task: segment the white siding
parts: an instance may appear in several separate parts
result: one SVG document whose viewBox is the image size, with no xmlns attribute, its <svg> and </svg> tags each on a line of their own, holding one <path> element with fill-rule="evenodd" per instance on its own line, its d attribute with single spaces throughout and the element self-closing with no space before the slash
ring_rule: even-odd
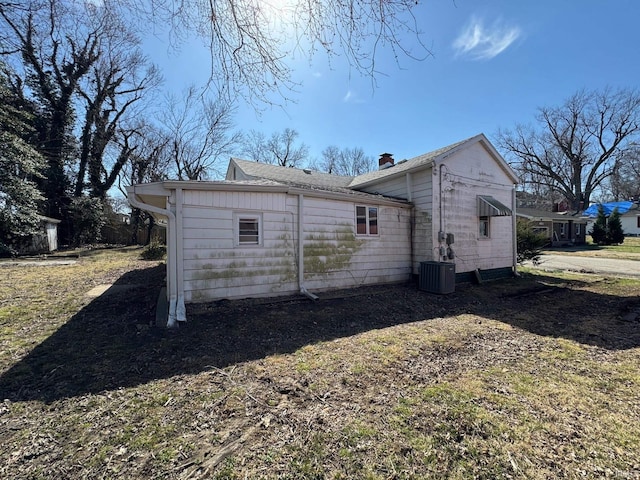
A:
<svg viewBox="0 0 640 480">
<path fill-rule="evenodd" d="M 294 293 L 298 291 L 298 196 L 281 193 L 260 193 L 185 191 L 182 211 L 185 301 L 191 302 L 230 298 L 269 296 Z M 367 284 L 407 281 L 410 273 L 409 208 L 369 205 L 379 207 L 379 235 L 366 237 L 355 236 L 355 202 L 321 199 L 304 196 L 304 222 L 305 286 L 312 291 L 352 287 Z M 237 247 L 234 230 L 234 214 L 239 212 L 259 214 L 262 221 L 262 245 Z"/>
<path fill-rule="evenodd" d="M 304 198 L 304 217 L 305 223 L 304 246 L 305 286 L 311 290 L 320 290 L 351 287 L 369 284 L 407 281 L 410 277 L 410 269 L 411 255 L 409 237 L 410 227 L 410 210 L 402 207 L 379 206 L 374 203 L 356 203 L 310 198 Z M 378 223 L 379 235 L 355 235 L 355 205 L 362 205 L 378 207 Z"/>
<path fill-rule="evenodd" d="M 434 260 L 433 245 L 434 232 L 433 219 L 433 176 L 431 167 L 426 167 L 421 170 L 409 173 L 409 182 L 407 182 L 407 173 L 391 179 L 383 179 L 378 183 L 364 188 L 363 190 L 372 193 L 379 193 L 385 195 L 408 200 L 414 205 L 412 237 L 413 245 L 413 273 L 418 274 L 420 261 Z M 408 186 L 412 191 L 408 192 Z"/>
<path fill-rule="evenodd" d="M 414 252 L 413 273 L 418 275 L 420 262 L 425 261 L 434 260 L 434 232 L 437 232 L 438 226 L 434 225 L 433 180 L 432 168 L 413 173 L 412 176 L 412 202 L 415 206 L 414 215 L 414 225 L 413 234 Z"/>
<path fill-rule="evenodd" d="M 639 223 L 640 215 L 629 213 L 620 217 L 622 228 L 625 235 L 634 236 L 640 236 L 640 228 Z"/>
<path fill-rule="evenodd" d="M 186 301 L 204 301 L 223 298 L 235 298 L 255 296 L 266 296 L 297 291 L 297 270 L 295 257 L 294 214 L 285 210 L 286 195 L 274 193 L 250 193 L 215 191 L 184 191 L 183 212 L 184 289 Z M 260 213 L 262 222 L 262 244 L 258 246 L 237 246 L 234 231 L 234 212 Z"/>
<path fill-rule="evenodd" d="M 479 238 L 479 219 L 477 211 L 477 195 L 490 195 L 511 209 L 513 186 L 508 176 L 493 159 L 480 143 L 476 143 L 448 158 L 442 170 L 442 209 L 444 232 L 454 234 L 455 240 L 453 247 L 455 254 L 456 272 L 468 272 L 477 269 L 490 269 L 510 267 L 513 263 L 513 221 L 512 216 L 490 217 L 490 239 Z M 434 222 L 438 222 L 439 203 L 436 192 Z M 438 227 L 434 228 L 434 244 L 438 247 L 437 236 Z"/>
</svg>

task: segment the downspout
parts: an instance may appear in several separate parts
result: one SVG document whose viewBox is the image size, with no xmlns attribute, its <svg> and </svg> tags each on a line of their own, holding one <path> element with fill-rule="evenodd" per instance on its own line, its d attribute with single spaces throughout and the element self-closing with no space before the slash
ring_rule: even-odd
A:
<svg viewBox="0 0 640 480">
<path fill-rule="evenodd" d="M 317 300 L 319 298 L 307 290 L 304 284 L 304 207 L 304 195 L 299 193 L 298 198 L 298 280 L 300 293 L 313 300 Z"/>
<path fill-rule="evenodd" d="M 176 326 L 177 281 L 177 265 L 174 253 L 176 233 L 176 219 L 175 215 L 170 209 L 166 208 L 165 209 L 144 203 L 138 200 L 135 191 L 135 185 L 127 188 L 129 194 L 128 199 L 129 203 L 136 208 L 168 217 L 169 226 L 169 234 L 167 240 L 167 294 L 169 302 L 169 314 L 167 322 L 167 327 L 172 328 Z"/>
<path fill-rule="evenodd" d="M 517 226 L 516 203 L 516 184 L 514 184 L 512 190 L 512 214 L 513 248 L 513 270 L 514 276 L 519 276 L 517 268 Z"/>
<path fill-rule="evenodd" d="M 444 249 L 442 244 L 444 237 L 444 230 L 443 207 L 442 184 L 442 163 L 438 164 L 434 160 L 432 168 L 437 171 L 439 182 L 438 194 L 439 196 L 438 200 L 439 206 L 438 205 L 439 217 L 438 246 L 438 262 L 442 261 L 442 257 L 444 257 Z"/>
<path fill-rule="evenodd" d="M 415 213 L 415 209 L 413 204 L 410 211 L 410 220 L 409 224 L 410 230 L 409 234 L 410 248 L 410 279 L 413 275 L 415 258 L 414 247 L 414 231 Z M 410 172 L 406 172 L 407 201 L 412 203 L 412 176 Z"/>
<path fill-rule="evenodd" d="M 177 293 L 176 316 L 177 321 L 186 321 L 186 311 L 184 299 L 184 264 L 183 235 L 183 189 L 177 186 L 176 191 L 176 236 L 175 240 L 176 264 L 176 285 Z"/>
</svg>

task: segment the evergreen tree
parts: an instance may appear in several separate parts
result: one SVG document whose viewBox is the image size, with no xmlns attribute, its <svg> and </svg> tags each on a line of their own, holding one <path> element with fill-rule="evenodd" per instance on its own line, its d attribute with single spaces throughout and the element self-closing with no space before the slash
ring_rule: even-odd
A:
<svg viewBox="0 0 640 480">
<path fill-rule="evenodd" d="M 607 238 L 607 220 L 603 206 L 599 204 L 598 210 L 598 214 L 596 220 L 590 233 L 594 242 L 599 245 L 603 245 L 606 244 Z"/>
<path fill-rule="evenodd" d="M 624 241 L 624 234 L 620 218 L 620 214 L 617 207 L 615 207 L 608 219 L 607 224 L 607 244 L 622 244 Z"/>
<path fill-rule="evenodd" d="M 548 240 L 545 235 L 535 232 L 528 220 L 517 219 L 517 260 L 520 264 L 530 259 L 534 265 L 538 265 L 543 246 L 548 242 Z"/>
<path fill-rule="evenodd" d="M 34 116 L 30 113 L 29 104 L 18 94 L 11 82 L 11 74 L 4 65 L 0 63 L 0 256 L 15 254 L 20 244 L 36 231 L 39 225 L 38 206 L 43 197 L 37 188 L 34 180 L 40 177 L 44 162 L 42 156 L 30 145 L 29 140 L 33 133 L 32 125 Z"/>
</svg>

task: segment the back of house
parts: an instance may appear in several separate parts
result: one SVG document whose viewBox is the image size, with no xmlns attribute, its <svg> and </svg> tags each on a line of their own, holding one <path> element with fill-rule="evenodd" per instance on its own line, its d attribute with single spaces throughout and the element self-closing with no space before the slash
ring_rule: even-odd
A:
<svg viewBox="0 0 640 480">
<path fill-rule="evenodd" d="M 300 293 L 312 296 L 325 290 L 406 281 L 419 274 L 421 263 L 431 261 L 454 264 L 458 280 L 466 280 L 478 269 L 488 275 L 508 275 L 515 266 L 515 247 L 514 186 L 518 179 L 483 134 L 397 164 L 390 153 L 382 156 L 379 170 L 355 177 L 346 177 L 304 169 L 287 168 L 231 158 L 225 180 L 216 182 L 164 182 L 131 186 L 128 190 L 131 204 L 168 221 L 168 298 L 176 320 L 184 320 L 184 303 L 230 298 L 270 296 Z"/>
</svg>

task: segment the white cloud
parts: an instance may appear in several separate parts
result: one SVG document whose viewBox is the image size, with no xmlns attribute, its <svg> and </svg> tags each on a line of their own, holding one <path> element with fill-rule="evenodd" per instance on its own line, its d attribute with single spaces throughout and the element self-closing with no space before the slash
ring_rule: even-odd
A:
<svg viewBox="0 0 640 480">
<path fill-rule="evenodd" d="M 456 56 L 463 56 L 478 60 L 485 60 L 493 58 L 504 51 L 515 41 L 521 36 L 521 29 L 516 26 L 508 26 L 504 25 L 498 20 L 493 23 L 490 27 L 486 27 L 481 19 L 473 17 L 453 43 L 453 47 L 456 52 Z"/>
<path fill-rule="evenodd" d="M 348 103 L 353 97 L 353 94 L 351 90 L 348 90 L 344 97 L 343 96 L 343 101 L 344 103 Z"/>
</svg>

